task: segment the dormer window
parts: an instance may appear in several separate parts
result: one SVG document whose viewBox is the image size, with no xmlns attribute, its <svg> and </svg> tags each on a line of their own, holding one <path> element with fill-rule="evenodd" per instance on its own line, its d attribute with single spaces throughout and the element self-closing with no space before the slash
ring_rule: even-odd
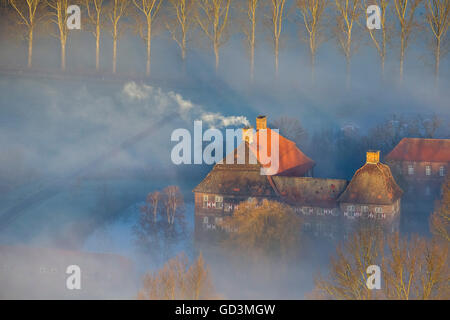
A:
<svg viewBox="0 0 450 320">
<path fill-rule="evenodd" d="M 412 165 L 408 165 L 408 175 L 413 175 L 414 173 L 414 166 Z"/>
<path fill-rule="evenodd" d="M 426 176 L 430 176 L 431 174 L 431 166 L 429 165 L 428 164 L 425 168 L 425 172 Z"/>
</svg>

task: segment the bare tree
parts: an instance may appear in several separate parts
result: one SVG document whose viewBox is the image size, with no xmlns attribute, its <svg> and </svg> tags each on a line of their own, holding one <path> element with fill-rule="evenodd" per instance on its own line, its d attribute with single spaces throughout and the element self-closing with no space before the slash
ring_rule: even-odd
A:
<svg viewBox="0 0 450 320">
<path fill-rule="evenodd" d="M 28 68 L 32 68 L 33 43 L 33 36 L 36 25 L 39 19 L 37 16 L 38 9 L 43 7 L 43 0 L 25 0 L 27 1 L 19 0 L 9 0 L 9 2 L 14 9 L 17 14 L 18 20 L 18 24 L 24 25 L 27 31 L 28 49 Z"/>
<path fill-rule="evenodd" d="M 174 16 L 166 20 L 165 24 L 171 35 L 172 39 L 176 42 L 179 47 L 181 51 L 181 57 L 183 62 L 185 61 L 186 55 L 188 35 L 190 29 L 192 25 L 194 9 L 195 7 L 195 0 L 169 0 L 170 4 L 170 8 Z"/>
<path fill-rule="evenodd" d="M 153 223 L 156 223 L 159 210 L 161 209 L 160 203 L 162 199 L 162 194 L 158 191 L 154 191 L 156 192 L 149 193 L 146 198 L 146 203 L 141 209 L 142 212 L 150 216 L 151 214 Z"/>
<path fill-rule="evenodd" d="M 322 39 L 322 30 L 321 26 L 323 14 L 327 4 L 326 0 L 297 0 L 296 3 L 297 8 L 300 12 L 307 35 L 307 41 L 309 45 L 311 69 L 311 78 L 314 82 L 315 59 L 317 50 L 320 43 Z"/>
<path fill-rule="evenodd" d="M 109 19 L 111 23 L 111 32 L 113 40 L 113 61 L 112 59 L 113 67 L 113 73 L 115 74 L 117 70 L 117 43 L 121 33 L 121 31 L 119 23 L 120 19 L 126 15 L 129 4 L 129 0 L 111 0 L 108 9 L 108 13 Z"/>
<path fill-rule="evenodd" d="M 439 69 L 441 53 L 441 44 L 444 39 L 449 26 L 449 22 L 450 0 L 426 0 L 426 7 L 427 11 L 426 18 L 428 24 L 434 36 L 433 50 L 435 58 L 435 85 L 438 86 L 439 74 Z"/>
<path fill-rule="evenodd" d="M 316 281 L 316 287 L 312 295 L 317 298 L 336 299 L 389 299 L 398 300 L 421 299 L 448 299 L 450 293 L 448 283 L 450 272 L 448 265 L 448 243 L 441 243 L 416 236 L 402 237 L 397 233 L 389 235 L 383 235 L 381 231 L 376 231 L 372 228 L 360 228 L 337 251 L 337 257 L 332 259 L 330 267 L 330 273 L 328 278 L 319 277 Z M 368 278 L 367 269 L 369 265 L 379 265 L 382 278 L 381 290 L 368 290 L 366 283 Z"/>
<path fill-rule="evenodd" d="M 336 256 L 331 258 L 330 265 L 330 274 L 325 278 L 319 276 L 315 281 L 316 286 L 311 297 L 324 299 L 351 300 L 364 300 L 377 298 L 378 290 L 369 290 L 366 285 L 368 277 L 366 271 L 369 265 L 380 265 L 382 260 L 383 241 L 380 231 L 370 227 L 364 227 L 356 230 L 343 244 L 338 246 L 336 250 Z"/>
<path fill-rule="evenodd" d="M 92 33 L 96 40 L 96 70 L 99 71 L 100 65 L 100 40 L 101 30 L 103 22 L 103 15 L 102 15 L 104 0 L 85 0 L 85 5 L 87 12 L 87 16 L 90 23 L 93 26 Z"/>
<path fill-rule="evenodd" d="M 395 234 L 388 237 L 388 243 L 389 253 L 384 259 L 382 271 L 384 279 L 384 291 L 387 299 L 402 300 L 418 299 L 422 300 L 435 299 L 448 299 L 450 291 L 449 292 L 448 282 L 450 274 L 448 264 L 448 243 L 442 245 L 434 241 L 413 236 L 409 239 Z"/>
<path fill-rule="evenodd" d="M 164 204 L 166 212 L 167 219 L 168 225 L 173 225 L 175 220 L 176 216 L 181 214 L 184 207 L 184 200 L 180 190 L 178 186 L 168 186 L 163 190 L 164 198 Z"/>
<path fill-rule="evenodd" d="M 336 34 L 339 44 L 339 45 L 343 52 L 346 60 L 346 69 L 347 87 L 351 86 L 350 85 L 350 64 L 352 52 L 352 45 L 354 37 L 353 34 L 354 27 L 358 22 L 358 20 L 361 14 L 360 7 L 360 0 L 335 0 L 335 3 L 337 11 L 336 20 L 337 18 L 337 25 Z"/>
<path fill-rule="evenodd" d="M 146 69 L 146 75 L 149 76 L 150 74 L 151 43 L 152 35 L 152 25 L 154 21 L 157 14 L 158 14 L 162 1 L 163 0 L 133 0 L 133 2 L 138 11 L 144 15 L 145 24 L 146 28 L 146 33 L 142 32 L 142 28 L 140 28 L 140 34 L 142 38 L 146 43 L 147 54 Z"/>
<path fill-rule="evenodd" d="M 242 30 L 246 37 L 246 42 L 249 50 L 250 64 L 250 79 L 253 83 L 254 77 L 254 63 L 255 57 L 256 35 L 256 29 L 258 18 L 257 12 L 259 5 L 260 0 L 248 0 L 240 3 L 242 11 L 245 12 L 245 17 L 242 24 Z"/>
<path fill-rule="evenodd" d="M 283 20 L 284 16 L 283 17 L 285 6 L 285 0 L 271 0 L 271 13 L 269 18 L 270 22 L 272 37 L 274 50 L 275 62 L 275 75 L 278 79 L 279 61 L 279 54 L 280 40 Z"/>
<path fill-rule="evenodd" d="M 192 265 L 188 268 L 186 275 L 187 281 L 187 285 L 188 299 L 198 300 L 203 299 L 210 299 L 217 298 L 218 296 L 214 289 L 210 275 L 210 272 L 208 267 L 205 263 L 202 253 L 200 252 L 199 256 Z"/>
<path fill-rule="evenodd" d="M 185 300 L 214 299 L 218 297 L 213 285 L 209 269 L 205 263 L 202 254 L 190 265 L 187 257 L 182 253 L 171 259 L 158 271 L 148 273 L 144 276 L 143 287 L 138 294 L 138 299 L 163 300 L 177 300 L 181 299 Z"/>
<path fill-rule="evenodd" d="M 230 11 L 231 0 L 198 0 L 198 9 L 195 16 L 198 24 L 203 32 L 212 43 L 215 57 L 215 64 L 216 72 L 218 71 L 219 63 L 219 49 L 226 41 L 225 33 L 228 25 L 229 9 Z"/>
<path fill-rule="evenodd" d="M 430 219 L 431 229 L 432 233 L 445 241 L 450 242 L 450 174 L 447 174 L 445 181 L 443 185 L 443 196 L 440 202 L 438 207 L 432 215 Z"/>
<path fill-rule="evenodd" d="M 67 24 L 67 19 L 69 15 L 67 11 L 68 6 L 70 5 L 69 0 L 47 0 L 47 4 L 51 9 L 51 14 L 52 18 L 49 20 L 57 26 L 58 30 L 58 34 L 54 36 L 59 38 L 60 42 L 61 54 L 61 68 L 63 72 L 66 68 L 66 47 L 67 39 L 69 31 Z"/>
<path fill-rule="evenodd" d="M 414 26 L 414 15 L 416 10 L 419 6 L 422 0 L 393 0 L 394 2 L 396 15 L 398 19 L 400 26 L 400 81 L 403 81 L 404 63 L 405 53 L 412 30 Z"/>
<path fill-rule="evenodd" d="M 367 6 L 372 4 L 376 5 L 380 8 L 381 14 L 380 24 L 381 30 L 377 31 L 376 29 L 365 28 L 369 33 L 371 39 L 373 43 L 376 48 L 381 61 L 381 69 L 382 77 L 384 77 L 385 62 L 387 45 L 390 39 L 390 29 L 386 21 L 390 0 L 363 0 L 363 9 L 366 13 L 366 18 L 368 18 L 367 9 L 366 11 Z"/>
</svg>

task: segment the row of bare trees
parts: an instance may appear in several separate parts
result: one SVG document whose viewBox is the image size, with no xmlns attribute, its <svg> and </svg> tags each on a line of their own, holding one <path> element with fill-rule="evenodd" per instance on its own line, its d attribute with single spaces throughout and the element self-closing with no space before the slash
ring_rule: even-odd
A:
<svg viewBox="0 0 450 320">
<path fill-rule="evenodd" d="M 250 57 L 250 78 L 254 79 L 255 55 L 258 28 L 261 22 L 269 29 L 274 51 L 275 74 L 278 75 L 280 50 L 283 31 L 289 14 L 300 25 L 299 36 L 307 43 L 310 56 L 312 76 L 314 80 L 314 69 L 317 54 L 320 44 L 329 37 L 335 37 L 346 61 L 347 76 L 349 77 L 351 58 L 358 46 L 358 35 L 364 30 L 376 49 L 381 61 L 381 72 L 384 73 L 387 48 L 394 37 L 398 39 L 400 49 L 399 58 L 400 79 L 403 77 L 405 55 L 413 32 L 427 26 L 428 33 L 432 38 L 431 46 L 435 59 L 435 73 L 438 80 L 440 59 L 446 52 L 446 34 L 449 24 L 449 0 L 292 0 L 248 0 L 244 1 L 218 0 L 78 0 L 71 1 L 65 0 L 8 0 L 10 13 L 16 24 L 23 26 L 28 42 L 28 67 L 32 66 L 33 43 L 35 27 L 42 22 L 50 22 L 55 24 L 61 48 L 61 68 L 65 70 L 65 49 L 69 31 L 66 25 L 68 16 L 67 7 L 72 4 L 79 4 L 83 9 L 83 29 L 92 32 L 96 40 L 96 70 L 100 70 L 100 44 L 101 34 L 106 28 L 110 31 L 113 43 L 113 73 L 116 73 L 118 39 L 124 32 L 125 25 L 132 25 L 146 43 L 147 58 L 146 63 L 146 74 L 150 75 L 151 49 L 151 41 L 155 31 L 164 26 L 181 51 L 181 59 L 185 60 L 189 41 L 196 27 L 207 39 L 214 53 L 216 69 L 219 67 L 220 49 L 230 37 L 232 26 L 232 18 L 239 22 L 240 32 L 244 34 Z M 365 28 L 365 20 L 369 17 L 366 8 L 371 4 L 378 5 L 381 11 L 381 30 Z M 417 17 L 421 8 L 426 12 L 424 21 L 420 21 Z M 332 32 L 325 32 L 328 27 Z"/>
</svg>

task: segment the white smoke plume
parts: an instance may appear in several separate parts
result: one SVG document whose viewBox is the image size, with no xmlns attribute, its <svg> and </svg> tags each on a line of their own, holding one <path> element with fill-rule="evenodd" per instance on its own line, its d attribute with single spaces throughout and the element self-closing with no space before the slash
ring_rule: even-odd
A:
<svg viewBox="0 0 450 320">
<path fill-rule="evenodd" d="M 122 91 L 123 95 L 130 100 L 127 102 L 133 101 L 140 104 L 145 103 L 152 106 L 161 115 L 165 112 L 174 111 L 179 114 L 182 119 L 186 121 L 200 120 L 204 121 L 207 126 L 215 128 L 221 128 L 231 126 L 247 126 L 250 124 L 248 120 L 245 116 L 226 116 L 218 112 L 207 112 L 202 106 L 194 104 L 189 100 L 184 99 L 181 94 L 171 91 L 166 92 L 162 89 L 153 87 L 145 84 L 138 84 L 133 81 L 125 84 Z"/>
</svg>

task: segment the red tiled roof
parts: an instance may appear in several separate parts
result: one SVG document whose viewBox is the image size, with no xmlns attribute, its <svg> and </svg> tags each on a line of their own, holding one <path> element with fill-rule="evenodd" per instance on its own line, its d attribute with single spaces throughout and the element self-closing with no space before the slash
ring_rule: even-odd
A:
<svg viewBox="0 0 450 320">
<path fill-rule="evenodd" d="M 415 161 L 438 162 L 450 162 L 450 139 L 432 139 L 410 138 L 403 138 L 395 148 L 386 156 L 385 160 L 398 160 Z"/>
<path fill-rule="evenodd" d="M 279 152 L 279 158 L 278 169 L 275 175 L 302 176 L 315 165 L 314 161 L 308 157 L 297 147 L 295 143 L 272 130 L 268 128 L 266 133 L 263 132 L 266 130 L 257 130 L 252 143 L 249 144 L 249 148 L 257 159 L 258 163 L 265 167 L 270 167 L 270 163 L 265 159 L 264 155 L 271 157 L 271 142 L 273 140 L 269 137 L 274 137 L 274 142 L 278 136 Z"/>
</svg>

